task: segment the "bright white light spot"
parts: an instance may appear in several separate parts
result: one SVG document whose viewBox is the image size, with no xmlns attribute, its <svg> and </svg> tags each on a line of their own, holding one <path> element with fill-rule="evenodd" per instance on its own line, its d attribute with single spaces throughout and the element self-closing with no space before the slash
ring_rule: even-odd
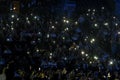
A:
<svg viewBox="0 0 120 80">
<path fill-rule="evenodd" d="M 68 31 L 69 29 L 70 28 L 65 28 L 65 31 Z"/>
<path fill-rule="evenodd" d="M 52 26 L 53 30 L 55 27 L 56 26 Z"/>
<path fill-rule="evenodd" d="M 28 52 L 27 50 L 27 54 L 30 54 L 29 50 Z"/>
<path fill-rule="evenodd" d="M 120 31 L 118 33 L 120 36 Z"/>
<path fill-rule="evenodd" d="M 47 34 L 47 38 L 51 37 L 49 36 L 51 35 Z"/>
<path fill-rule="evenodd" d="M 39 68 L 39 72 L 41 70 L 40 66 Z"/>
<path fill-rule="evenodd" d="M 109 79 L 111 76 L 109 72 L 107 76 L 108 76 Z"/>
<path fill-rule="evenodd" d="M 15 23 L 13 22 L 12 20 L 11 24 Z"/>
<path fill-rule="evenodd" d="M 14 30 L 13 26 L 12 28 L 11 26 L 11 30 Z"/>
<path fill-rule="evenodd" d="M 16 8 L 17 7 L 12 8 L 15 10 Z"/>
<path fill-rule="evenodd" d="M 99 58 L 96 56 L 94 56 L 94 59 L 97 60 Z"/>
<path fill-rule="evenodd" d="M 116 19 L 115 15 L 113 18 L 114 19 Z"/>
<path fill-rule="evenodd" d="M 52 59 L 52 56 L 49 56 L 50 59 Z"/>
<path fill-rule="evenodd" d="M 67 60 L 66 56 L 64 59 L 65 60 Z"/>
<path fill-rule="evenodd" d="M 39 52 L 39 49 L 36 49 L 36 52 Z"/>
<path fill-rule="evenodd" d="M 27 23 L 30 24 L 30 21 L 28 19 Z"/>
<path fill-rule="evenodd" d="M 92 64 L 91 60 L 89 63 Z"/>
<path fill-rule="evenodd" d="M 65 40 L 65 37 L 62 37 L 63 40 Z"/>
<path fill-rule="evenodd" d="M 113 61 L 110 61 L 109 64 L 112 65 L 113 65 Z"/>
<path fill-rule="evenodd" d="M 77 25 L 78 23 L 76 20 L 75 24 Z"/>
<path fill-rule="evenodd" d="M 16 15 L 11 15 L 12 18 L 16 17 L 14 16 Z"/>
<path fill-rule="evenodd" d="M 19 21 L 19 18 L 17 18 L 17 21 Z"/>
<path fill-rule="evenodd" d="M 26 17 L 26 21 L 27 20 L 30 18 Z"/>
<path fill-rule="evenodd" d="M 83 51 L 81 51 L 81 54 L 84 55 L 86 53 Z"/>
<path fill-rule="evenodd" d="M 95 23 L 94 26 L 97 27 L 98 25 L 99 24 Z"/>
<path fill-rule="evenodd" d="M 89 54 L 85 54 L 86 58 L 88 55 Z"/>
<path fill-rule="evenodd" d="M 38 34 L 41 34 L 41 32 L 38 32 Z"/>
<path fill-rule="evenodd" d="M 56 42 L 57 41 L 53 41 L 54 45 Z"/>
<path fill-rule="evenodd" d="M 106 26 L 110 25 L 106 22 L 106 23 L 103 24 Z"/>
<path fill-rule="evenodd" d="M 50 57 L 51 56 L 54 54 L 50 53 Z"/>
<path fill-rule="evenodd" d="M 74 50 L 77 50 L 77 48 L 74 48 Z"/>
<path fill-rule="evenodd" d="M 68 19 L 66 22 L 67 23 L 69 23 Z"/>
<path fill-rule="evenodd" d="M 86 15 L 89 16 L 88 12 Z"/>
<path fill-rule="evenodd" d="M 91 43 L 95 42 L 95 41 L 94 37 L 93 39 L 91 39 L 90 43 L 91 41 Z"/>
<path fill-rule="evenodd" d="M 63 20 L 63 22 L 66 22 L 66 20 Z"/>
<path fill-rule="evenodd" d="M 37 16 L 34 16 L 34 19 L 37 19 Z"/>
<path fill-rule="evenodd" d="M 115 23 L 115 26 L 118 26 L 118 23 Z"/>
</svg>

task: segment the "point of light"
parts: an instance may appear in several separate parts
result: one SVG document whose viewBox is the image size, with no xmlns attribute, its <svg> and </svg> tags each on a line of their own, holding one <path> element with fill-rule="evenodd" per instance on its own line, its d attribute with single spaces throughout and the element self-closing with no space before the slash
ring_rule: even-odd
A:
<svg viewBox="0 0 120 80">
<path fill-rule="evenodd" d="M 27 20 L 30 18 L 26 17 L 26 21 Z"/>
<path fill-rule="evenodd" d="M 118 26 L 118 23 L 115 23 L 115 26 Z"/>
<path fill-rule="evenodd" d="M 118 35 L 120 35 L 120 31 L 119 30 Z"/>
<path fill-rule="evenodd" d="M 78 23 L 76 20 L 75 24 L 77 25 Z"/>
<path fill-rule="evenodd" d="M 53 30 L 55 27 L 56 26 L 52 26 Z"/>
<path fill-rule="evenodd" d="M 51 35 L 47 34 L 47 38 L 51 37 L 49 36 Z"/>
<path fill-rule="evenodd" d="M 65 31 L 68 31 L 69 29 L 70 28 L 65 28 Z"/>
<path fill-rule="evenodd" d="M 52 56 L 49 56 L 50 59 L 52 59 Z"/>
<path fill-rule="evenodd" d="M 86 53 L 83 51 L 81 51 L 81 54 L 84 55 Z"/>
<path fill-rule="evenodd" d="M 93 57 L 95 58 L 93 59 L 98 60 L 98 57 L 96 56 Z"/>
<path fill-rule="evenodd" d="M 41 70 L 40 66 L 39 68 L 39 72 Z"/>
<path fill-rule="evenodd" d="M 92 64 L 91 60 L 89 63 Z"/>
<path fill-rule="evenodd" d="M 65 40 L 65 37 L 62 37 L 63 40 Z"/>
<path fill-rule="evenodd" d="M 34 19 L 37 19 L 37 16 L 34 16 Z"/>
<path fill-rule="evenodd" d="M 113 61 L 110 61 L 109 64 L 112 65 L 113 65 Z"/>
<path fill-rule="evenodd" d="M 97 27 L 98 25 L 99 24 L 95 23 L 94 26 Z"/>
<path fill-rule="evenodd" d="M 14 16 L 16 15 L 11 15 L 12 18 L 16 17 Z"/>
<path fill-rule="evenodd" d="M 30 21 L 28 19 L 27 23 L 30 24 Z"/>
<path fill-rule="evenodd" d="M 19 21 L 19 18 L 17 18 L 17 21 Z"/>
<path fill-rule="evenodd" d="M 85 54 L 86 57 L 88 57 L 88 54 Z"/>
<path fill-rule="evenodd" d="M 89 16 L 88 12 L 86 15 Z"/>
<path fill-rule="evenodd" d="M 69 23 L 68 19 L 66 22 L 67 23 Z"/>
<path fill-rule="evenodd" d="M 16 10 L 16 7 L 12 8 L 15 10 Z"/>
<path fill-rule="evenodd" d="M 50 53 L 50 57 L 51 56 L 54 54 Z"/>
<path fill-rule="evenodd" d="M 38 34 L 41 34 L 41 32 L 38 32 Z"/>
<path fill-rule="evenodd" d="M 95 41 L 94 37 L 93 39 L 91 39 L 90 43 L 91 41 L 91 43 L 95 42 Z"/>
<path fill-rule="evenodd" d="M 53 41 L 54 45 L 56 42 L 57 41 Z"/>
<path fill-rule="evenodd" d="M 66 22 L 66 20 L 63 20 L 63 22 Z"/>
<path fill-rule="evenodd" d="M 111 76 L 109 72 L 107 76 L 109 79 Z"/>
<path fill-rule="evenodd" d="M 27 50 L 27 54 L 30 54 L 29 50 L 28 52 Z"/>
<path fill-rule="evenodd" d="M 64 59 L 65 60 L 67 60 L 66 56 Z"/>
<path fill-rule="evenodd" d="M 114 19 L 116 19 L 115 15 L 113 18 Z"/>
<path fill-rule="evenodd" d="M 13 22 L 12 20 L 11 24 L 15 23 Z"/>
<path fill-rule="evenodd" d="M 36 49 L 36 52 L 39 52 L 39 49 Z"/>
<path fill-rule="evenodd" d="M 106 26 L 110 25 L 106 22 L 106 23 L 103 24 Z"/>
<path fill-rule="evenodd" d="M 11 26 L 11 30 L 14 30 L 13 26 L 12 28 Z"/>
</svg>

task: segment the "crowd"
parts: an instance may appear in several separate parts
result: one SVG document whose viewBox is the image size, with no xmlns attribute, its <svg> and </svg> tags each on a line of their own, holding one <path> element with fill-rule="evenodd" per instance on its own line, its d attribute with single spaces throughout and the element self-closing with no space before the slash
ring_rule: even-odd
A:
<svg viewBox="0 0 120 80">
<path fill-rule="evenodd" d="M 119 18 L 110 13 L 104 12 L 104 7 L 101 8 L 101 13 L 97 12 L 97 10 L 95 9 L 88 9 L 85 14 L 81 14 L 78 18 L 72 18 L 57 16 L 54 18 L 49 18 L 45 16 L 35 15 L 37 14 L 32 13 L 24 15 L 10 14 L 1 18 L 0 25 L 0 80 L 120 80 L 120 54 L 119 56 L 120 42 L 119 38 L 120 36 L 120 25 Z"/>
</svg>

